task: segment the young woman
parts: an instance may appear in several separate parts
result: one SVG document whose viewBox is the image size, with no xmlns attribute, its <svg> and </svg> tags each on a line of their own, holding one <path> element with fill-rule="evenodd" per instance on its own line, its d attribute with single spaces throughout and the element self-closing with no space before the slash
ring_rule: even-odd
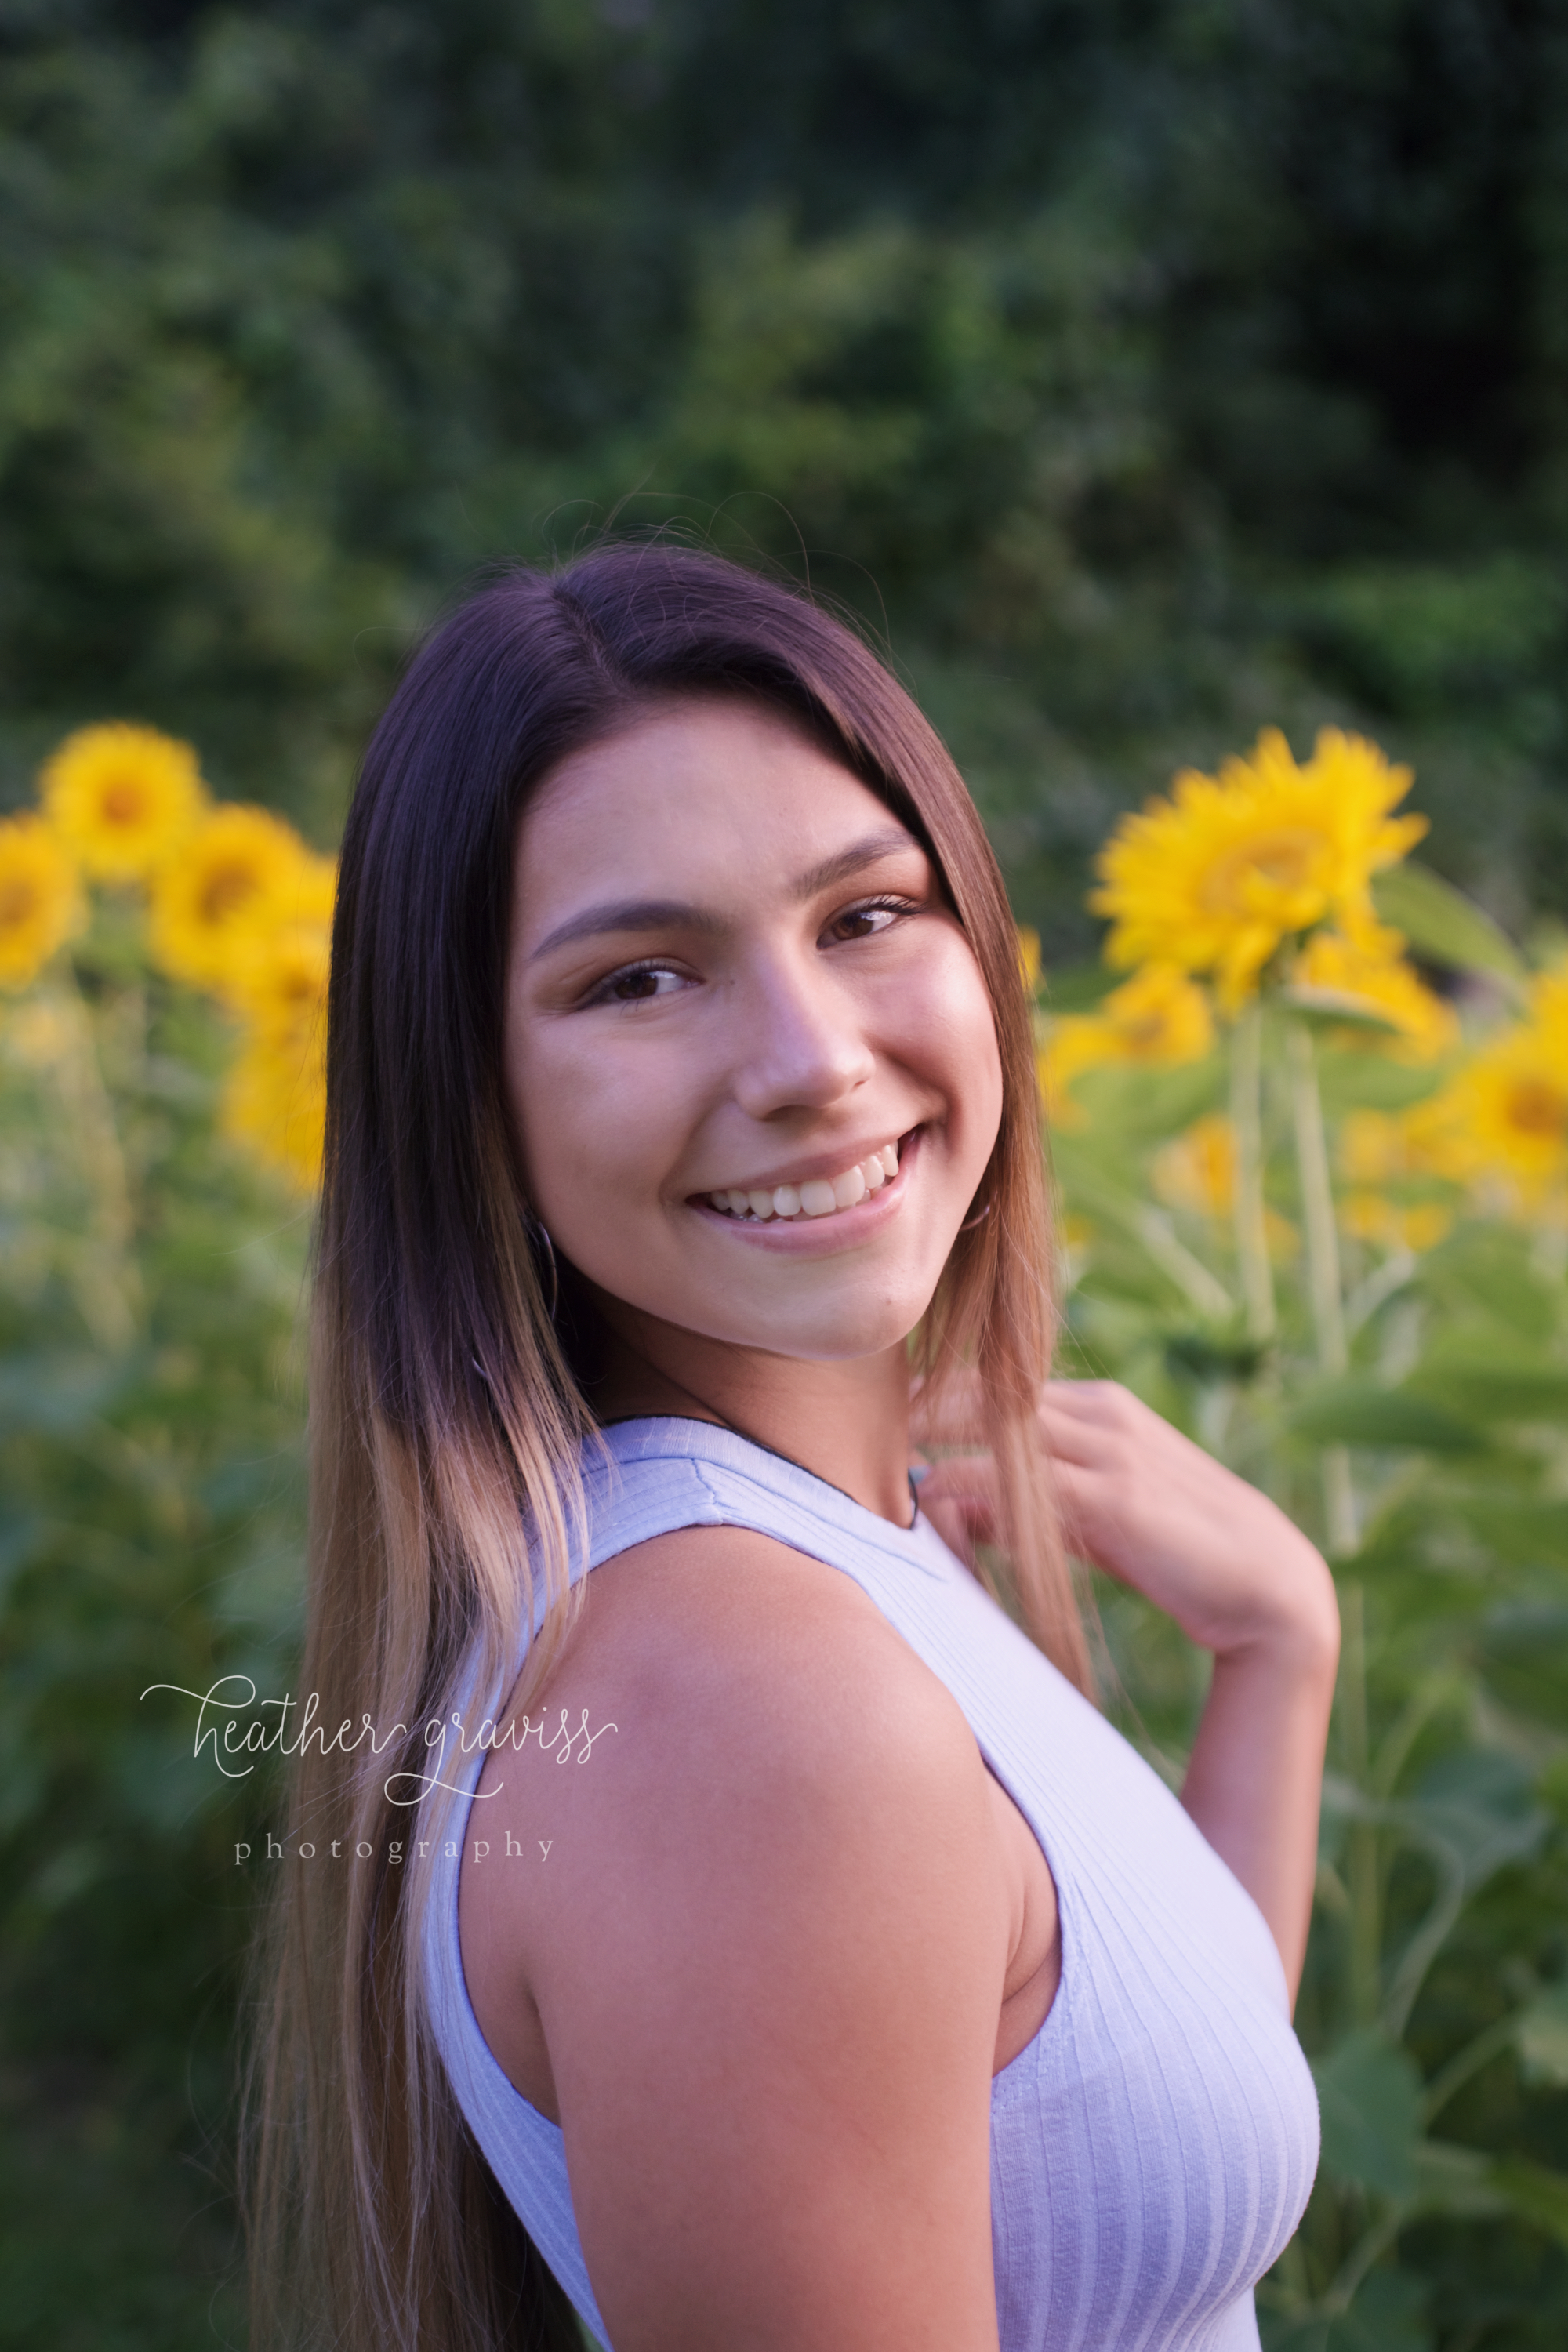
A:
<svg viewBox="0 0 1568 2352">
<path fill-rule="evenodd" d="M 1050 1256 L 1027 1016 L 1005 893 L 969 797 L 936 735 L 859 639 L 803 598 L 709 557 L 652 543 L 502 579 L 463 607 L 413 663 L 370 747 L 344 842 L 334 944 L 312 1391 L 314 1541 L 304 1687 L 376 1740 L 301 1758 L 269 1976 L 254 2190 L 257 2343 L 457 2352 L 574 2341 L 574 2313 L 614 2352 L 1236 2352 L 1258 2342 L 1251 2289 L 1295 2229 L 1316 2167 L 1318 2112 L 1289 2016 L 1305 1946 L 1338 1619 L 1323 1561 L 1275 1507 L 1113 1385 L 1049 1381 Z M 1058 1517 L 1076 1551 L 1141 1590 L 1214 1655 L 1213 1684 L 1180 1802 L 1096 1710 Z M 919 1476 L 918 1434 L 968 1449 Z M 998 1546 L 1006 1570 L 982 1582 L 975 1542 Z"/>
</svg>

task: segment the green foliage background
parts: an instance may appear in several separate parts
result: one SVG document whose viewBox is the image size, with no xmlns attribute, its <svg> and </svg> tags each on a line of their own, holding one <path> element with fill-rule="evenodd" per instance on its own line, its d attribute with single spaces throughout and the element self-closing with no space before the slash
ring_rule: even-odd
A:
<svg viewBox="0 0 1568 2352">
<path fill-rule="evenodd" d="M 37 759 L 79 720 L 133 715 L 195 740 L 219 791 L 274 802 L 330 845 L 364 730 L 413 635 L 475 566 L 569 548 L 605 524 L 677 521 L 810 577 L 879 625 L 973 780 L 1048 966 L 1091 953 L 1086 862 L 1122 807 L 1279 721 L 1301 751 L 1321 719 L 1358 723 L 1416 768 L 1431 859 L 1521 934 L 1568 910 L 1563 662 L 1568 624 L 1568 6 L 1563 0 L 309 0 L 242 6 L 0 0 L 0 805 L 29 800 Z M 236 1670 L 285 1688 L 299 1547 L 298 1391 L 290 1350 L 304 1221 L 211 1140 L 210 1092 L 223 1038 L 96 933 L 79 973 L 115 1114 L 116 1179 L 90 1078 L 9 1067 L 0 1141 L 0 1649 L 5 2102 L 0 2344 L 174 2348 L 238 2327 L 222 2291 L 225 2061 L 245 1893 L 226 1858 L 265 1808 L 191 1763 L 188 1723 L 135 1693 Z M 1528 1446 L 1488 1500 L 1428 1450 L 1415 1522 L 1387 1520 L 1372 1601 L 1373 1748 L 1432 1675 L 1447 1680 L 1387 1802 L 1453 1803 L 1420 1775 L 1458 1773 L 1463 1803 L 1528 1818 L 1537 1841 L 1479 1878 L 1409 2024 L 1416 2061 L 1361 2055 L 1385 2090 L 1383 2157 L 1341 2153 L 1349 2198 L 1393 2196 L 1423 2074 L 1563 1975 L 1563 1490 Z M 1472 2220 L 1409 2226 L 1332 2343 L 1465 2352 L 1560 2344 L 1568 2317 L 1563 2228 L 1500 2218 L 1476 2182 Z M 1089 1356 L 1191 1418 L 1218 1378 L 1137 1252 L 1083 1326 Z M 1563 1361 L 1562 1304 L 1509 1240 L 1480 1234 L 1432 1261 L 1458 1320 L 1551 1368 Z M 1454 2139 L 1568 2171 L 1563 2100 L 1506 2036 L 1442 2123 Z M 1146 1719 L 1180 1747 L 1184 1664 L 1128 1622 Z M 1302 2024 L 1324 2050 L 1368 2021 L 1328 2005 L 1338 1927 L 1327 1915 Z M 1428 1889 L 1419 1860 L 1389 1853 L 1392 1967 Z M 132 1303 L 125 1329 L 102 1320 L 109 1261 Z"/>
</svg>

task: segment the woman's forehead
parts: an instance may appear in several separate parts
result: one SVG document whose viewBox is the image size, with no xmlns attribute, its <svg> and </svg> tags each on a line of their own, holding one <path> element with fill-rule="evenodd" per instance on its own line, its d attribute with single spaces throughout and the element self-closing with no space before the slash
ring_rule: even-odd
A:
<svg viewBox="0 0 1568 2352">
<path fill-rule="evenodd" d="M 801 879 L 874 839 L 880 856 L 918 845 L 886 803 L 845 765 L 784 718 L 750 703 L 711 700 L 664 707 L 626 729 L 569 755 L 547 780 L 522 819 L 517 876 L 520 898 L 528 913 L 548 922 L 561 896 L 623 888 L 642 896 L 678 882 L 682 896 L 706 884 L 729 889 L 741 880 L 798 890 Z"/>
</svg>

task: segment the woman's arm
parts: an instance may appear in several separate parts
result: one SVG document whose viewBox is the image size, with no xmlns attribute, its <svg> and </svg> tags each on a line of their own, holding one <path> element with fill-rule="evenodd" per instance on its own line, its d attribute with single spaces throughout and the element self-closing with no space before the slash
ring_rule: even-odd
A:
<svg viewBox="0 0 1568 2352">
<path fill-rule="evenodd" d="M 1117 1383 L 1050 1381 L 1038 1409 L 1042 1441 L 1051 1457 L 1071 1548 L 1153 1601 L 1215 1657 L 1214 1675 L 1182 1796 L 1187 1811 L 1258 1905 L 1278 1943 L 1293 2001 L 1303 1965 L 1315 1875 L 1321 1772 L 1338 1654 L 1339 1623 L 1332 1580 L 1319 1551 L 1268 1496 L 1220 1465 Z M 941 1465 L 921 1486 L 921 1502 L 942 1527 L 985 1534 L 990 1505 L 989 1464 L 971 1458 Z"/>
<path fill-rule="evenodd" d="M 499 1750 L 484 1828 L 498 1853 L 508 1833 L 531 1855 L 551 1840 L 547 1865 L 464 1874 L 463 1956 L 480 2026 L 505 2063 L 508 2011 L 531 2001 L 544 2030 L 583 2247 L 614 2344 L 635 2352 L 997 2352 L 989 2195 L 990 2088 L 1009 1934 L 1006 1877 L 983 1761 L 958 1705 L 847 1578 L 759 1535 L 715 1528 L 661 1538 L 598 1568 L 547 1704 L 620 1727 L 583 1769 Z"/>
</svg>

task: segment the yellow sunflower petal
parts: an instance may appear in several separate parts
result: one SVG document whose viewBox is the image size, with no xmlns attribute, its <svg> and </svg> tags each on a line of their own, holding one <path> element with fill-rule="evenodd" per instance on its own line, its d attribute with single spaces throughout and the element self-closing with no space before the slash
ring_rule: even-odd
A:
<svg viewBox="0 0 1568 2352">
<path fill-rule="evenodd" d="M 245 1015 L 254 1034 L 274 1049 L 301 1051 L 318 1045 L 325 1020 L 331 949 L 330 933 L 321 923 L 293 921 L 261 932 L 237 946 L 226 994 Z"/>
<path fill-rule="evenodd" d="M 261 930 L 297 919 L 300 908 L 321 896 L 322 886 L 316 870 L 327 862 L 313 857 L 290 826 L 263 809 L 231 803 L 216 808 L 188 837 L 177 856 L 153 879 L 150 933 L 154 955 L 171 975 L 226 994 L 239 978 L 254 939 Z"/>
<path fill-rule="evenodd" d="M 1237 1157 L 1235 1132 L 1229 1118 L 1216 1114 L 1204 1117 L 1159 1150 L 1152 1164 L 1152 1176 L 1156 1195 L 1168 1205 L 1215 1219 L 1229 1216 L 1234 1207 Z"/>
<path fill-rule="evenodd" d="M 56 834 L 41 818 L 30 813 L 0 822 L 0 985 L 12 990 L 26 986 L 86 917 L 75 865 Z"/>
<path fill-rule="evenodd" d="M 1200 1058 L 1213 1046 L 1214 1028 L 1208 1001 L 1203 991 L 1176 964 L 1148 964 L 1103 1000 L 1100 1014 L 1116 1034 L 1125 1059 L 1158 1066 L 1174 1066 Z"/>
<path fill-rule="evenodd" d="M 1328 929 L 1312 934 L 1296 961 L 1293 977 L 1306 985 L 1360 999 L 1394 1025 L 1400 1039 L 1389 1047 L 1396 1058 L 1415 1063 L 1430 1063 L 1458 1045 L 1460 1026 L 1452 1006 L 1426 988 L 1403 956 L 1404 940 L 1398 932 L 1373 925 L 1363 927 L 1355 940 Z"/>
<path fill-rule="evenodd" d="M 1048 1123 L 1068 1129 L 1084 1126 L 1087 1116 L 1070 1094 L 1071 1080 L 1084 1070 L 1126 1058 L 1123 1045 L 1111 1024 L 1093 1016 L 1071 1015 L 1055 1019 L 1037 1054 L 1037 1075 L 1043 1112 Z"/>
<path fill-rule="evenodd" d="M 65 740 L 43 768 L 39 781 L 43 807 L 50 822 L 90 877 L 114 883 L 142 878 L 168 861 L 200 820 L 207 801 L 193 747 L 140 724 L 110 722 L 81 729 Z"/>
<path fill-rule="evenodd" d="M 225 1132 L 290 1179 L 301 1191 L 311 1191 L 320 1181 L 325 1112 L 324 1058 L 314 1044 L 281 1045 L 259 1034 L 252 1034 L 232 1066 L 224 1097 L 222 1122 Z"/>
<path fill-rule="evenodd" d="M 1405 1115 L 1429 1158 L 1446 1173 L 1473 1184 L 1484 1202 L 1528 1217 L 1562 1206 L 1568 1198 L 1568 966 L 1538 977 L 1531 985 L 1529 1016 L 1491 1037 L 1472 1055 L 1438 1096 Z"/>
<path fill-rule="evenodd" d="M 1251 992 L 1281 942 L 1341 914 L 1346 921 L 1371 919 L 1370 876 L 1402 855 L 1426 827 L 1421 817 L 1391 820 L 1387 812 L 1410 786 L 1410 771 L 1391 766 L 1376 746 L 1335 730 L 1321 730 L 1311 760 L 1299 766 L 1279 730 L 1265 729 L 1250 755 L 1227 760 L 1216 779 L 1190 770 L 1177 775 L 1169 799 L 1154 799 L 1121 823 L 1096 861 L 1100 885 L 1088 903 L 1112 922 L 1105 951 L 1111 964 L 1170 963 L 1190 972 L 1214 971 L 1223 1008 L 1234 1012 Z"/>
</svg>

